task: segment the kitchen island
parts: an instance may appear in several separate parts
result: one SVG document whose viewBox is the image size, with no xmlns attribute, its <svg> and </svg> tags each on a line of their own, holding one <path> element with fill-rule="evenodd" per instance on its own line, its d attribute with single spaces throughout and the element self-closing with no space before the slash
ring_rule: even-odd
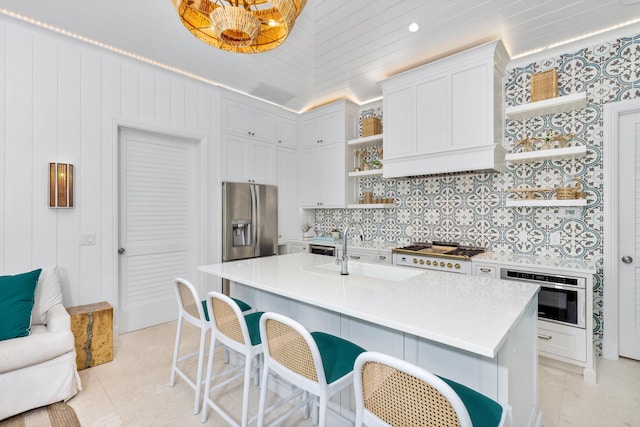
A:
<svg viewBox="0 0 640 427">
<path fill-rule="evenodd" d="M 539 425 L 540 416 L 537 406 L 537 285 L 480 277 L 351 262 L 349 276 L 340 276 L 340 268 L 331 257 L 301 253 L 237 261 L 198 267 L 200 271 L 231 280 L 232 295 L 244 299 L 262 311 L 276 311 L 300 321 L 305 327 L 342 336 L 369 350 L 381 351 L 403 359 L 473 388 L 511 408 L 513 426 Z M 351 406 L 353 400 L 343 395 L 342 405 Z"/>
</svg>

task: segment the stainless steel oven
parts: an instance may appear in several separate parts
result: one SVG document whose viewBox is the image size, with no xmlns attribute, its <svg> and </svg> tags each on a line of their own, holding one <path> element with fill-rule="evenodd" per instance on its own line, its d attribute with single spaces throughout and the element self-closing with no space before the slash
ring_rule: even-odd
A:
<svg viewBox="0 0 640 427">
<path fill-rule="evenodd" d="M 538 319 L 585 329 L 585 306 L 586 278 L 511 269 L 502 267 L 500 277 L 503 279 L 535 283 L 541 286 L 538 296 Z"/>
</svg>

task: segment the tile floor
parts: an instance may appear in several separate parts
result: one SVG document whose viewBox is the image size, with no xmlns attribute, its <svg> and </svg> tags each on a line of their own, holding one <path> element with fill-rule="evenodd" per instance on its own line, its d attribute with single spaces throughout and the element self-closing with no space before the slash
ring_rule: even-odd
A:
<svg viewBox="0 0 640 427">
<path fill-rule="evenodd" d="M 172 322 L 119 336 L 114 341 L 114 361 L 80 371 L 84 389 L 68 402 L 76 412 L 83 426 L 105 427 L 114 426 L 202 426 L 200 415 L 193 415 L 193 391 L 179 377 L 173 389 L 168 386 L 176 323 Z M 584 383 L 579 374 L 542 361 L 539 370 L 539 405 L 542 412 L 544 427 L 587 426 L 604 427 L 640 426 L 640 362 L 622 359 L 615 361 L 600 359 L 598 367 L 598 385 Z M 241 402 L 241 386 L 230 389 L 221 402 L 238 415 Z M 185 327 L 184 343 L 191 348 L 197 348 L 198 334 L 194 327 Z M 259 392 L 257 387 L 252 387 L 250 398 L 250 412 L 256 413 Z M 210 411 L 207 426 L 226 426 L 225 421 Z M 311 426 L 311 422 L 294 416 L 284 426 Z"/>
</svg>

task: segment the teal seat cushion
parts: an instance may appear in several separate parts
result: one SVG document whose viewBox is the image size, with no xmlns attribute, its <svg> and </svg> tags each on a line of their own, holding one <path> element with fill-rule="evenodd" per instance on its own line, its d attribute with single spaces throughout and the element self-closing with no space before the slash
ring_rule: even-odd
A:
<svg viewBox="0 0 640 427">
<path fill-rule="evenodd" d="M 261 344 L 261 338 L 260 334 L 259 325 L 260 319 L 264 312 L 256 312 L 244 316 L 246 322 L 250 337 L 252 345 L 255 346 Z"/>
<path fill-rule="evenodd" d="M 318 347 L 321 357 L 327 382 L 329 384 L 352 372 L 356 358 L 366 350 L 351 342 L 327 333 L 319 332 L 312 332 L 311 334 Z"/>
<path fill-rule="evenodd" d="M 461 399 L 466 407 L 474 427 L 494 427 L 498 426 L 502 416 L 502 406 L 493 400 L 474 390 L 446 378 L 439 377 L 455 391 Z"/>
<path fill-rule="evenodd" d="M 246 311 L 251 310 L 251 306 L 243 301 L 239 299 L 233 298 L 231 298 L 239 307 L 242 312 Z M 206 303 L 206 299 L 201 301 L 203 307 L 205 318 L 208 322 L 209 320 L 209 316 L 207 307 Z"/>
<path fill-rule="evenodd" d="M 38 269 L 30 272 L 11 276 L 0 276 L 0 341 L 14 338 L 30 336 L 31 316 L 34 303 L 35 289 L 42 269 Z"/>
</svg>

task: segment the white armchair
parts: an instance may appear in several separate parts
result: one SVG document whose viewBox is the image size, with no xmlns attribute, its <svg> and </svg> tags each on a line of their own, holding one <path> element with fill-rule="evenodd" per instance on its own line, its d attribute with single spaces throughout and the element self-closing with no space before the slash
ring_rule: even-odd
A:
<svg viewBox="0 0 640 427">
<path fill-rule="evenodd" d="M 74 339 L 70 324 L 70 317 L 62 303 L 62 295 L 56 265 L 42 269 L 36 288 L 34 305 L 31 316 L 31 331 L 29 336 L 0 341 L 0 388 L 2 396 L 0 400 L 0 420 L 34 408 L 70 399 L 81 389 L 81 382 L 77 372 Z"/>
</svg>

